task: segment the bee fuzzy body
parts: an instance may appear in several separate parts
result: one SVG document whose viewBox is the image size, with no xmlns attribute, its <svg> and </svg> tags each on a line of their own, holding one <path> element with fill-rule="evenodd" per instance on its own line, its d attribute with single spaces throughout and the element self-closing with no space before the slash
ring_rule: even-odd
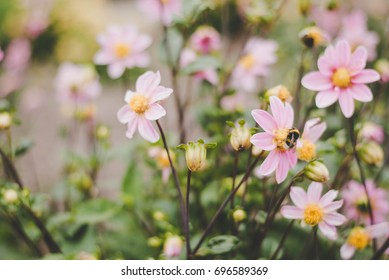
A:
<svg viewBox="0 0 389 280">
<path fill-rule="evenodd" d="M 295 147 L 298 139 L 299 139 L 300 135 L 300 133 L 298 129 L 296 128 L 291 128 L 289 131 L 287 136 L 285 140 L 284 148 L 287 149 L 291 149 Z"/>
</svg>

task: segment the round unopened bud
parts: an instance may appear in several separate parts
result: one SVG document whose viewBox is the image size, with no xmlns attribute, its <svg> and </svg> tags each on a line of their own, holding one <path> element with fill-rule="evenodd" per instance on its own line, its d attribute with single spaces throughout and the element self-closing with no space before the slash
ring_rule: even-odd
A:
<svg viewBox="0 0 389 280">
<path fill-rule="evenodd" d="M 241 209 L 238 209 L 233 212 L 233 218 L 236 223 L 240 222 L 246 219 L 247 215 L 245 211 Z"/>
<path fill-rule="evenodd" d="M 86 174 L 82 172 L 76 172 L 71 174 L 70 173 L 69 179 L 70 183 L 82 190 L 88 190 L 92 188 L 93 184 L 92 179 Z"/>
<path fill-rule="evenodd" d="M 204 143 L 196 142 L 198 143 L 189 142 L 191 143 L 188 143 L 185 156 L 188 169 L 193 172 L 201 171 L 201 170 L 205 168 L 206 164 L 206 156 L 207 152 L 206 147 Z"/>
<path fill-rule="evenodd" d="M 15 190 L 11 189 L 8 189 L 4 191 L 3 196 L 4 199 L 6 203 L 12 204 L 16 202 L 18 199 L 18 194 Z"/>
<path fill-rule="evenodd" d="M 0 114 L 0 130 L 7 129 L 11 126 L 12 122 L 12 118 L 10 114 L 7 112 L 3 112 L 1 113 Z"/>
<path fill-rule="evenodd" d="M 370 165 L 379 166 L 383 163 L 384 153 L 382 147 L 375 142 L 371 141 L 368 142 L 360 144 L 357 148 L 358 154 L 363 162 Z"/>
<path fill-rule="evenodd" d="M 245 150 L 251 147 L 251 144 L 250 139 L 252 135 L 251 134 L 250 129 L 244 126 L 237 126 L 231 131 L 230 142 L 235 151 L 239 151 L 240 152 Z"/>
<path fill-rule="evenodd" d="M 152 236 L 154 237 L 150 237 L 147 242 L 150 247 L 156 248 L 161 246 L 162 242 L 160 238 L 156 236 Z"/>
<path fill-rule="evenodd" d="M 299 37 L 305 46 L 309 48 L 318 47 L 316 46 L 322 45 L 327 42 L 328 42 L 328 35 L 327 35 L 319 28 L 315 26 L 305 27 L 299 34 Z"/>
<path fill-rule="evenodd" d="M 304 171 L 305 176 L 310 180 L 317 182 L 327 182 L 329 179 L 329 172 L 326 166 L 321 162 L 317 160 L 308 163 L 305 168 Z"/>
<path fill-rule="evenodd" d="M 288 88 L 283 85 L 278 85 L 274 87 L 269 89 L 265 92 L 265 99 L 269 102 L 271 96 L 275 96 L 279 98 L 282 102 L 290 102 L 292 101 L 292 97 L 290 92 L 288 89 Z"/>
<path fill-rule="evenodd" d="M 166 216 L 165 215 L 163 212 L 159 211 L 155 211 L 153 214 L 153 218 L 158 221 L 164 220 Z"/>
<path fill-rule="evenodd" d="M 163 251 L 165 256 L 171 258 L 179 256 L 181 253 L 182 248 L 183 244 L 181 237 L 177 236 L 171 236 L 166 239 L 163 247 Z"/>
<path fill-rule="evenodd" d="M 256 157 L 262 155 L 260 154 L 264 153 L 264 150 L 263 150 L 257 146 L 253 145 L 252 148 L 252 155 Z"/>
<path fill-rule="evenodd" d="M 384 83 L 389 82 L 389 60 L 385 59 L 380 59 L 375 63 L 374 67 L 379 73 L 381 77 L 381 79 Z"/>
<path fill-rule="evenodd" d="M 101 140 L 104 140 L 109 138 L 110 136 L 110 129 L 105 125 L 99 125 L 96 130 L 96 137 Z"/>
</svg>

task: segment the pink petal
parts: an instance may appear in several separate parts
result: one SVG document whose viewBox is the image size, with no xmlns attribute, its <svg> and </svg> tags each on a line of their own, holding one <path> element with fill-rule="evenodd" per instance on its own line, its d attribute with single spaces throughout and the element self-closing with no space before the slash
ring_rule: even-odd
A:
<svg viewBox="0 0 389 280">
<path fill-rule="evenodd" d="M 148 71 L 142 75 L 137 79 L 136 84 L 136 91 L 144 94 L 148 97 L 149 97 L 154 89 L 160 84 L 161 78 L 159 71 L 155 73 L 151 71 Z"/>
<path fill-rule="evenodd" d="M 173 92 L 173 90 L 172 89 L 161 86 L 159 86 L 154 90 L 152 92 L 149 98 L 149 102 L 152 103 L 163 100 L 167 99 Z"/>
<path fill-rule="evenodd" d="M 285 103 L 285 110 L 286 120 L 286 124 L 285 124 L 287 128 L 289 128 L 293 127 L 294 117 L 294 112 L 292 107 L 289 103 Z"/>
<path fill-rule="evenodd" d="M 280 211 L 283 217 L 290 219 L 303 219 L 303 210 L 298 208 L 294 206 L 293 206 L 285 205 L 287 206 L 283 206 Z"/>
<path fill-rule="evenodd" d="M 363 84 L 358 84 L 360 85 L 353 85 L 349 90 L 349 91 L 354 99 L 355 99 L 362 102 L 369 102 L 373 99 L 373 95 L 370 89 L 370 88 Z"/>
<path fill-rule="evenodd" d="M 307 195 L 305 191 L 300 187 L 291 187 L 290 196 L 292 201 L 298 208 L 303 209 L 304 209 L 307 204 Z"/>
<path fill-rule="evenodd" d="M 336 229 L 335 227 L 330 225 L 323 221 L 324 222 L 320 222 L 318 226 L 323 235 L 325 235 L 328 239 L 332 240 L 336 240 L 337 238 L 337 234 Z"/>
<path fill-rule="evenodd" d="M 354 255 L 355 251 L 355 247 L 352 246 L 347 243 L 346 243 L 341 246 L 340 251 L 341 258 L 347 260 L 351 258 Z"/>
<path fill-rule="evenodd" d="M 297 163 L 297 157 L 296 150 L 294 149 L 290 150 L 289 150 L 283 153 L 287 156 L 288 163 L 289 161 L 290 168 L 293 168 Z"/>
<path fill-rule="evenodd" d="M 140 52 L 142 51 L 151 45 L 152 41 L 151 37 L 147 35 L 141 35 L 139 36 L 138 36 L 132 45 L 132 48 L 134 52 Z"/>
<path fill-rule="evenodd" d="M 113 56 L 108 52 L 104 51 L 100 51 L 96 53 L 93 59 L 94 63 L 100 65 L 105 65 L 111 63 L 113 59 Z"/>
<path fill-rule="evenodd" d="M 346 217 L 338 213 L 334 212 L 330 213 L 327 213 L 324 217 L 324 221 L 330 225 L 337 226 L 339 226 L 345 223 L 346 219 L 347 221 Z"/>
<path fill-rule="evenodd" d="M 350 118 L 353 115 L 355 107 L 354 105 L 354 101 L 352 93 L 348 90 L 344 91 L 342 91 L 339 95 L 339 104 L 342 112 L 346 118 Z"/>
<path fill-rule="evenodd" d="M 131 99 L 135 93 L 136 92 L 134 92 L 130 90 L 128 90 L 125 95 L 125 98 L 124 99 L 126 103 L 129 103 Z"/>
<path fill-rule="evenodd" d="M 338 65 L 340 67 L 346 67 L 349 63 L 351 55 L 351 51 L 350 46 L 348 42 L 344 40 L 338 42 L 335 48 Z"/>
<path fill-rule="evenodd" d="M 276 169 L 280 159 L 279 155 L 277 151 L 274 150 L 269 153 L 269 154 L 261 165 L 259 169 L 258 173 L 263 176 L 266 176 L 270 174 Z"/>
<path fill-rule="evenodd" d="M 151 103 L 153 104 L 150 104 L 148 109 L 145 113 L 145 118 L 149 120 L 157 120 L 166 115 L 166 111 L 160 104 L 156 103 Z"/>
<path fill-rule="evenodd" d="M 267 112 L 263 110 L 253 110 L 251 113 L 254 119 L 257 123 L 264 131 L 269 133 L 272 134 L 274 130 L 278 129 L 277 128 L 277 125 L 273 117 Z"/>
<path fill-rule="evenodd" d="M 332 88 L 332 83 L 329 77 L 324 76 L 324 75 L 317 71 L 313 72 L 311 72 L 305 75 L 302 80 L 301 82 L 304 87 L 310 90 L 315 91 L 323 91 L 328 90 Z"/>
<path fill-rule="evenodd" d="M 119 78 L 124 72 L 125 71 L 125 67 L 120 63 L 115 63 L 108 65 L 108 74 L 110 78 L 115 79 Z"/>
<path fill-rule="evenodd" d="M 137 114 L 135 113 L 133 113 L 133 115 L 132 119 L 128 122 L 126 136 L 127 137 L 131 139 L 133 136 L 138 126 L 138 120 L 139 118 Z"/>
<path fill-rule="evenodd" d="M 338 191 L 333 190 L 329 190 L 326 194 L 325 193 L 321 199 L 320 199 L 319 203 L 322 207 L 326 207 L 329 204 L 337 197 L 338 193 Z"/>
<path fill-rule="evenodd" d="M 339 96 L 339 92 L 334 90 L 328 90 L 326 91 L 321 91 L 317 94 L 315 99 L 316 105 L 319 108 L 324 108 L 329 106 L 333 104 L 338 100 Z"/>
<path fill-rule="evenodd" d="M 326 76 L 330 76 L 333 74 L 335 67 L 331 60 L 324 56 L 321 56 L 318 60 L 318 68 L 320 72 L 321 73 Z"/>
<path fill-rule="evenodd" d="M 138 129 L 141 136 L 148 141 L 152 143 L 154 143 L 158 141 L 159 139 L 159 135 L 153 126 L 152 127 L 151 121 L 150 121 L 143 117 L 139 117 L 138 120 Z"/>
<path fill-rule="evenodd" d="M 326 128 L 326 123 L 320 121 L 320 118 L 316 118 L 314 119 L 308 120 L 306 124 L 305 123 L 304 131 L 302 137 L 302 138 L 307 139 L 314 143 L 319 139 L 325 130 Z"/>
<path fill-rule="evenodd" d="M 335 211 L 342 207 L 343 203 L 343 200 L 338 200 L 340 201 L 335 201 L 328 204 L 324 207 L 323 208 L 324 212 L 327 213 Z"/>
<path fill-rule="evenodd" d="M 270 96 L 270 105 L 271 111 L 276 123 L 278 128 L 285 128 L 287 127 L 288 117 L 290 117 L 290 112 L 286 112 L 286 108 L 283 102 L 277 97 L 272 96 L 271 98 Z M 292 122 L 293 124 L 293 119 Z"/>
<path fill-rule="evenodd" d="M 374 70 L 370 69 L 364 69 L 354 76 L 352 78 L 352 83 L 357 84 L 363 84 L 375 82 L 379 80 L 380 80 L 380 76 L 378 72 Z"/>
<path fill-rule="evenodd" d="M 120 123 L 121 122 L 123 124 L 128 123 L 131 119 L 133 116 L 132 112 L 133 113 L 128 105 L 123 105 L 125 106 L 121 107 L 117 113 L 117 117 Z"/>
<path fill-rule="evenodd" d="M 317 203 L 319 202 L 322 191 L 322 184 L 317 182 L 313 182 L 309 185 L 307 193 L 308 203 Z"/>
<path fill-rule="evenodd" d="M 389 224 L 388 222 L 384 222 L 384 223 L 377 224 L 366 227 L 366 230 L 372 238 L 378 238 L 382 236 L 388 236 L 389 234 Z"/>
<path fill-rule="evenodd" d="M 281 156 L 280 154 L 280 157 L 278 165 L 276 169 L 276 182 L 279 184 L 283 182 L 287 177 L 289 169 L 290 169 L 289 164 L 289 162 L 286 156 Z"/>
<path fill-rule="evenodd" d="M 353 53 L 351 56 L 349 65 L 347 68 L 351 75 L 353 75 L 359 72 L 363 69 L 365 68 L 366 64 L 367 56 L 367 52 L 365 47 L 359 46 Z"/>
<path fill-rule="evenodd" d="M 265 132 L 261 132 L 252 136 L 250 140 L 252 144 L 262 149 L 263 150 L 270 151 L 275 149 L 276 148 L 276 144 L 274 142 L 274 136 L 269 134 Z"/>
</svg>

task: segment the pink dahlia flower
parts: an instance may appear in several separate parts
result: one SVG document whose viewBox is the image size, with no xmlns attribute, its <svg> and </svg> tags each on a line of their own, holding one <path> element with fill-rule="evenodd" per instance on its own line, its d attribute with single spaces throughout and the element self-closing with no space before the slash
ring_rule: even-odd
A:
<svg viewBox="0 0 389 280">
<path fill-rule="evenodd" d="M 99 65 L 108 65 L 108 75 L 114 79 L 119 78 L 124 72 L 126 68 L 141 67 L 145 67 L 149 65 L 150 61 L 149 55 L 145 51 L 151 44 L 152 40 L 150 36 L 142 34 L 133 26 L 127 26 L 123 27 L 119 26 L 112 26 L 108 28 L 107 32 L 98 36 L 97 40 L 101 48 L 94 56 L 94 62 Z"/>
<path fill-rule="evenodd" d="M 310 16 L 311 18 L 316 24 L 319 28 L 323 30 L 327 33 L 332 36 L 335 36 L 338 32 L 341 25 L 341 13 L 339 9 L 334 9 L 330 10 L 326 8 L 322 7 L 318 5 L 314 5 L 311 10 Z"/>
<path fill-rule="evenodd" d="M 16 73 L 18 74 L 26 70 L 27 67 L 30 60 L 31 54 L 31 45 L 29 40 L 24 38 L 16 38 L 18 39 L 13 39 L 6 49 L 4 61 L 4 67 L 8 72 L 12 73 Z"/>
<path fill-rule="evenodd" d="M 329 190 L 325 195 L 321 196 L 322 192 L 322 183 L 313 182 L 309 185 L 307 193 L 302 187 L 291 187 L 290 197 L 295 206 L 286 205 L 281 208 L 281 213 L 285 218 L 302 220 L 303 223 L 313 227 L 317 225 L 322 233 L 329 239 L 334 240 L 337 238 L 336 226 L 340 226 L 346 221 L 346 217 L 336 212 L 343 204 L 343 200 L 334 201 L 338 194 L 338 191 L 333 190 Z"/>
<path fill-rule="evenodd" d="M 126 135 L 128 138 L 132 138 L 137 128 L 142 137 L 148 141 L 153 143 L 159 140 L 159 135 L 153 126 L 151 122 L 157 120 L 166 115 L 166 111 L 158 102 L 164 100 L 170 96 L 173 90 L 159 85 L 161 81 L 161 77 L 159 71 L 156 73 L 149 71 L 137 78 L 136 85 L 136 90 L 135 92 L 128 90 L 124 99 L 127 104 L 125 105 L 118 111 L 117 116 L 119 121 L 124 124 L 128 124 L 128 129 Z"/>
<path fill-rule="evenodd" d="M 365 123 L 364 123 L 360 131 L 359 130 L 359 135 L 362 139 L 370 141 L 373 141 L 379 144 L 382 144 L 384 140 L 385 136 L 384 130 L 382 126 L 371 122 L 367 122 Z"/>
<path fill-rule="evenodd" d="M 237 64 L 232 73 L 232 86 L 237 89 L 246 92 L 253 92 L 258 85 L 258 77 L 266 77 L 269 73 L 269 67 L 277 61 L 276 51 L 278 47 L 276 42 L 259 38 L 251 38 L 246 45 L 244 50 L 243 55 L 239 60 Z"/>
<path fill-rule="evenodd" d="M 293 109 L 289 103 L 284 104 L 278 97 L 271 96 L 270 99 L 270 106 L 272 115 L 263 110 L 253 110 L 252 115 L 255 120 L 264 131 L 256 134 L 251 137 L 251 143 L 263 150 L 270 152 L 260 167 L 257 173 L 260 176 L 266 176 L 275 171 L 277 183 L 281 183 L 286 179 L 289 170 L 295 166 L 297 162 L 296 147 L 289 148 L 286 144 L 286 139 L 293 125 L 294 117 Z"/>
<path fill-rule="evenodd" d="M 220 35 L 213 27 L 209 26 L 201 26 L 193 33 L 190 39 L 190 47 L 196 51 L 202 54 L 209 54 L 214 51 L 219 51 L 221 48 L 221 40 Z"/>
<path fill-rule="evenodd" d="M 367 22 L 367 18 L 364 12 L 360 10 L 354 10 L 343 18 L 342 28 L 339 33 L 338 39 L 342 40 L 346 40 L 350 45 L 352 49 L 356 49 L 359 46 L 364 46 L 366 49 L 368 54 L 367 56 L 367 60 L 370 61 L 374 60 L 376 56 L 376 48 L 379 42 L 379 36 L 374 32 L 368 30 Z"/>
<path fill-rule="evenodd" d="M 373 239 L 389 235 L 389 223 L 385 222 L 386 223 L 382 223 L 364 227 L 355 227 L 351 230 L 345 243 L 341 246 L 340 253 L 342 259 L 350 259 L 354 254 L 356 250 L 362 250 L 366 248 L 370 244 Z"/>
<path fill-rule="evenodd" d="M 297 151 L 298 159 L 306 161 L 310 161 L 316 157 L 316 143 L 326 129 L 326 123 L 320 121 L 320 118 L 316 118 L 307 121 L 305 125 L 304 130 L 300 138 L 297 143 Z"/>
<path fill-rule="evenodd" d="M 327 47 L 324 54 L 319 58 L 318 63 L 319 71 L 310 72 L 304 76 L 301 82 L 303 86 L 310 90 L 319 92 L 316 96 L 316 107 L 323 108 L 327 107 L 339 100 L 340 107 L 345 117 L 349 118 L 353 115 L 355 107 L 354 103 L 354 99 L 363 102 L 368 102 L 372 100 L 373 96 L 371 90 L 364 84 L 374 82 L 380 80 L 380 75 L 375 70 L 369 69 L 365 69 L 367 54 L 365 47 L 358 47 L 352 54 L 349 44 L 345 41 L 339 41 L 335 47 L 331 46 Z"/>
<path fill-rule="evenodd" d="M 55 76 L 54 84 L 60 100 L 63 101 L 79 104 L 86 103 L 91 101 L 101 94 L 101 86 L 99 82 L 98 78 L 93 68 L 89 66 L 83 65 L 79 65 L 67 62 L 60 65 L 56 78 Z"/>
<path fill-rule="evenodd" d="M 158 19 L 162 21 L 163 25 L 168 26 L 173 22 L 174 16 L 182 14 L 182 0 L 138 0 L 137 2 L 139 7 L 144 13 L 148 15 L 153 19 Z"/>
<path fill-rule="evenodd" d="M 367 224 L 370 224 L 370 219 L 368 209 L 367 198 L 365 190 L 363 185 L 355 181 L 350 181 L 343 187 L 342 196 L 345 201 L 345 213 L 348 218 L 354 220 Z M 366 184 L 367 190 L 373 213 L 374 220 L 375 224 L 386 220 L 386 217 L 389 212 L 389 204 L 387 194 L 384 189 L 377 188 L 373 180 L 366 180 Z"/>
</svg>

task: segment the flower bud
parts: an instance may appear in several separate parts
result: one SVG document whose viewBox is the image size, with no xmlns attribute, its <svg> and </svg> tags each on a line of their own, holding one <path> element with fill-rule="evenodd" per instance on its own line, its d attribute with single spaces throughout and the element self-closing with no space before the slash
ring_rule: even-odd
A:
<svg viewBox="0 0 389 280">
<path fill-rule="evenodd" d="M 322 45 L 327 42 L 329 38 L 328 35 L 326 35 L 324 31 L 315 26 L 305 27 L 299 34 L 299 37 L 305 46 L 309 48 L 318 47 L 316 46 Z"/>
<path fill-rule="evenodd" d="M 69 180 L 71 184 L 75 186 L 81 190 L 88 190 L 92 188 L 93 184 L 93 182 L 89 175 L 86 174 L 82 172 L 74 172 L 76 173 L 71 173 L 69 176 Z"/>
<path fill-rule="evenodd" d="M 241 209 L 238 209 L 233 212 L 233 218 L 236 223 L 240 222 L 246 219 L 247 215 L 245 211 Z"/>
<path fill-rule="evenodd" d="M 161 246 L 161 242 L 162 243 L 160 238 L 156 236 L 152 236 L 154 237 L 150 237 L 147 242 L 150 247 L 156 248 Z"/>
<path fill-rule="evenodd" d="M 18 193 L 13 189 L 8 189 L 4 191 L 3 196 L 4 199 L 6 203 L 12 204 L 16 202 L 18 199 Z"/>
<path fill-rule="evenodd" d="M 292 101 L 292 97 L 288 88 L 282 85 L 278 85 L 270 89 L 268 89 L 265 93 L 265 99 L 269 102 L 271 96 L 275 96 L 279 98 L 282 102 L 290 102 Z"/>
<path fill-rule="evenodd" d="M 4 112 L 0 113 L 0 130 L 4 130 L 9 128 L 10 127 L 12 123 L 12 119 L 10 114 L 7 112 Z"/>
<path fill-rule="evenodd" d="M 244 122 L 242 126 L 241 123 L 238 127 L 234 127 L 231 132 L 230 141 L 231 144 L 235 151 L 241 152 L 251 147 L 251 144 L 250 139 L 252 135 L 250 129 L 244 126 Z"/>
<path fill-rule="evenodd" d="M 329 172 L 326 166 L 321 162 L 317 160 L 308 163 L 305 168 L 304 171 L 305 176 L 310 180 L 317 182 L 322 182 L 320 183 L 327 182 L 329 179 Z"/>
<path fill-rule="evenodd" d="M 363 162 L 364 162 L 369 165 L 379 166 L 383 163 L 384 153 L 382 147 L 376 143 L 372 141 L 368 141 L 370 142 L 363 143 L 359 145 L 358 144 L 357 150 L 358 154 Z"/>
<path fill-rule="evenodd" d="M 153 218 L 157 221 L 161 221 L 165 219 L 165 214 L 163 212 L 159 211 L 155 211 L 153 214 Z"/>
<path fill-rule="evenodd" d="M 183 244 L 183 243 L 182 239 L 178 236 L 169 236 L 165 241 L 163 248 L 163 252 L 165 256 L 169 258 L 173 258 L 179 256 L 181 252 Z"/>
<path fill-rule="evenodd" d="M 110 129 L 105 125 L 99 125 L 96 129 L 96 135 L 97 139 L 102 140 L 108 139 L 110 136 Z"/>
<path fill-rule="evenodd" d="M 380 59 L 375 63 L 374 67 L 379 73 L 381 77 L 382 82 L 386 83 L 389 82 L 389 60 L 385 59 Z"/>
<path fill-rule="evenodd" d="M 307 15 L 311 8 L 312 2 L 311 4 L 311 0 L 299 0 L 298 3 L 298 7 L 301 14 L 305 16 Z"/>
<path fill-rule="evenodd" d="M 259 156 L 264 152 L 266 152 L 260 148 L 259 147 L 254 145 L 253 147 L 252 145 L 252 155 L 256 157 Z"/>
<path fill-rule="evenodd" d="M 183 149 L 187 152 L 185 154 L 187 166 L 190 171 L 195 172 L 199 171 L 204 169 L 206 165 L 206 158 L 207 148 L 212 148 L 216 147 L 216 143 L 211 143 L 205 144 L 203 140 L 199 139 L 197 143 L 191 142 L 185 145 L 185 144 L 180 145 L 176 148 Z"/>
</svg>

